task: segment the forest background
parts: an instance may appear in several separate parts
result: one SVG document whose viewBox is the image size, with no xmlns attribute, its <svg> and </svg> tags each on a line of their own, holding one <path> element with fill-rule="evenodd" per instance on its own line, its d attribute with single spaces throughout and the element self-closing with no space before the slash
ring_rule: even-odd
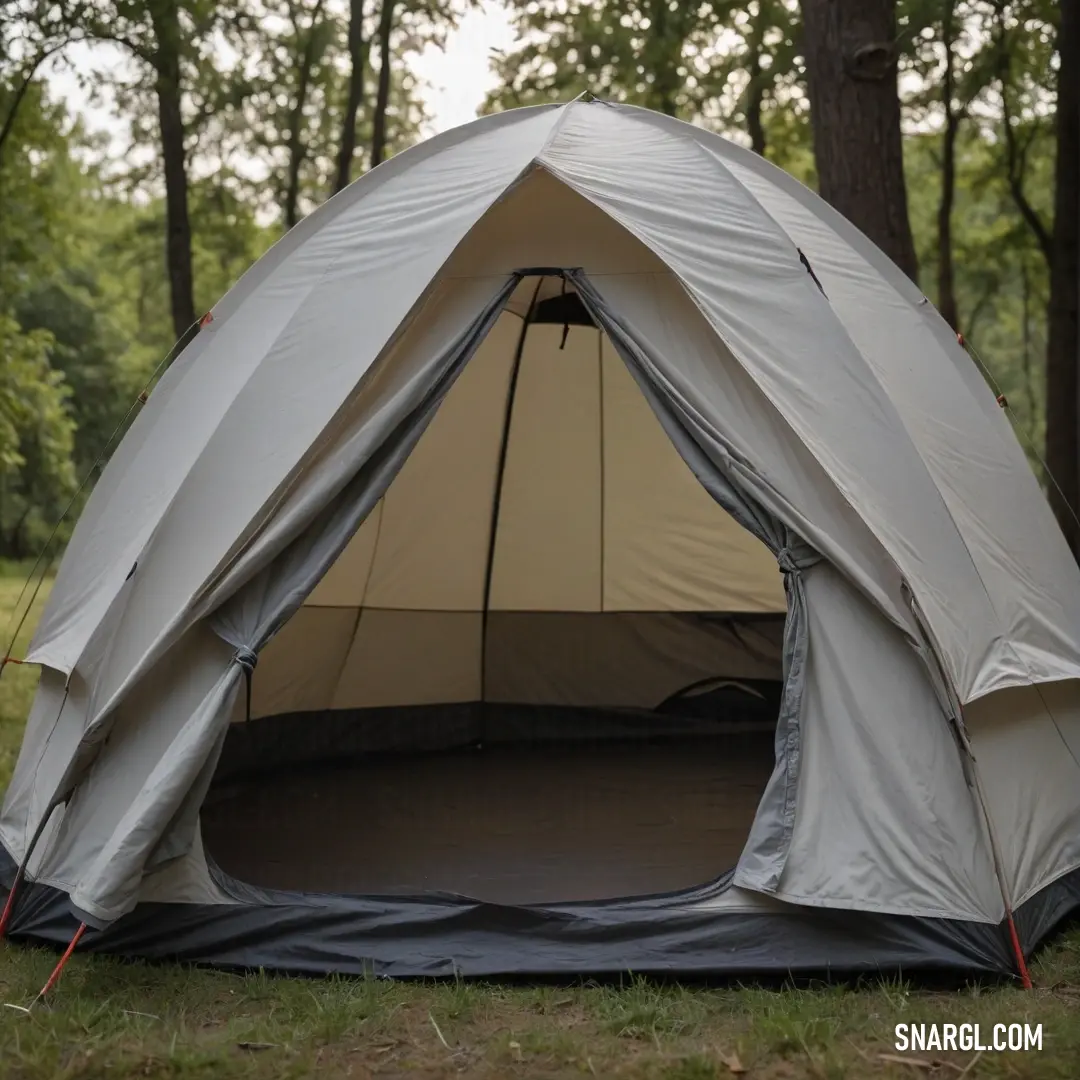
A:
<svg viewBox="0 0 1080 1080">
<path fill-rule="evenodd" d="M 106 456 L 175 345 L 261 253 L 332 193 L 433 130 L 414 57 L 441 43 L 480 0 L 0 0 L 0 559 L 33 556 L 69 502 L 73 522 Z M 507 0 L 514 44 L 490 56 L 493 86 L 481 111 L 570 99 L 584 91 L 661 110 L 737 139 L 816 189 L 869 235 L 910 275 L 971 347 L 1012 417 L 1074 549 L 1080 472 L 1078 439 L 1077 239 L 1080 204 L 1078 2 L 1072 0 Z M 110 117 L 110 131 L 92 128 L 73 98 L 56 90 L 62 78 L 78 84 L 83 100 Z M 113 49 L 123 63 L 81 67 L 71 59 L 90 48 Z"/>
</svg>

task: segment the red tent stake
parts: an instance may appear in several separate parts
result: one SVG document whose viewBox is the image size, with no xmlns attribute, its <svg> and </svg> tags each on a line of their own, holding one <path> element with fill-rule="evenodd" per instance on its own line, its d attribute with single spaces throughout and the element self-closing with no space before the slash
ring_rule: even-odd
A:
<svg viewBox="0 0 1080 1080">
<path fill-rule="evenodd" d="M 35 999 L 35 1003 L 43 998 L 54 986 L 60 977 L 64 967 L 87 928 L 87 923 L 81 923 L 67 948 L 54 969 L 48 980 Z"/>
</svg>

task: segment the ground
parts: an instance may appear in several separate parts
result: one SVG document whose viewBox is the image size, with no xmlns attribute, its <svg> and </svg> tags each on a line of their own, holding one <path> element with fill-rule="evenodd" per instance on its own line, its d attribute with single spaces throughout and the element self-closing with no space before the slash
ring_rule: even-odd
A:
<svg viewBox="0 0 1080 1080">
<path fill-rule="evenodd" d="M 1037 989 L 1028 993 L 1012 986 L 937 990 L 893 980 L 858 987 L 701 989 L 628 979 L 620 986 L 581 985 L 530 987 L 461 982 L 436 984 L 224 974 L 175 966 L 151 966 L 75 955 L 48 1002 L 25 1012 L 57 959 L 47 951 L 0 943 L 0 1080 L 95 1080 L 106 1077 L 251 1078 L 326 1076 L 382 1078 L 474 1076 L 484 1078 L 626 1077 L 630 1080 L 704 1080 L 743 1075 L 750 1080 L 861 1080 L 866 1077 L 1017 1078 L 1073 1080 L 1080 1076 L 1080 931 L 1072 931 L 1041 953 L 1032 967 Z M 1020 1053 L 895 1053 L 892 1029 L 899 1022 L 979 1023 L 987 1035 L 996 1022 L 1043 1024 L 1043 1051 Z M 14 765 L 36 675 L 32 669 L 12 666 L 0 678 L 0 792 Z M 16 603 L 23 579 L 12 571 L 0 579 L 0 627 Z M 20 657 L 44 595 L 38 599 L 12 654 Z"/>
</svg>

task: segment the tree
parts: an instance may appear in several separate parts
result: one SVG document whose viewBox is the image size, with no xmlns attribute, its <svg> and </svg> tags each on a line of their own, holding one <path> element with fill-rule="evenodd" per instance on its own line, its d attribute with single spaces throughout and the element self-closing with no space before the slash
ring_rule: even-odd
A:
<svg viewBox="0 0 1080 1080">
<path fill-rule="evenodd" d="M 49 363 L 54 337 L 47 329 L 26 326 L 19 320 L 18 306 L 36 282 L 55 274 L 62 264 L 71 230 L 78 226 L 78 210 L 68 196 L 78 193 L 78 168 L 71 160 L 62 111 L 48 102 L 37 79 L 21 91 L 19 107 L 8 128 L 7 151 L 0 159 L 0 362 L 0 555 L 23 558 L 41 538 L 41 529 L 75 488 L 72 458 L 74 424 L 68 408 L 69 389 L 62 374 Z M 7 87 L 0 82 L 0 100 Z"/>
<path fill-rule="evenodd" d="M 908 92 L 903 101 L 905 116 L 911 126 L 924 130 L 929 127 L 940 132 L 934 152 L 938 165 L 939 194 L 934 225 L 936 244 L 926 261 L 933 264 L 938 310 L 957 332 L 962 328 L 956 282 L 955 221 L 958 181 L 958 155 L 964 126 L 971 121 L 971 110 L 977 101 L 984 116 L 989 112 L 989 103 L 982 99 L 993 78 L 993 61 L 986 34 L 981 0 L 901 0 L 900 15 L 901 78 L 910 83 L 912 74 L 918 78 L 917 89 Z"/>
<path fill-rule="evenodd" d="M 5 359 L 0 368 L 0 550 L 8 557 L 19 559 L 32 555 L 34 527 L 55 519 L 62 510 L 62 504 L 76 487 L 72 460 L 74 425 L 66 409 L 68 391 L 62 375 L 50 368 L 48 354 L 51 337 L 45 330 L 26 333 L 12 317 L 0 314 L 0 355 Z"/>
<path fill-rule="evenodd" d="M 744 5 L 730 5 L 719 27 L 722 37 L 717 40 L 708 73 L 701 77 L 701 93 L 705 99 L 713 98 L 719 103 L 713 114 L 719 121 L 745 129 L 752 149 L 763 156 L 768 154 L 773 136 L 779 144 L 790 143 L 804 114 L 799 53 L 801 33 L 798 5 L 792 0 L 752 0 Z M 784 158 L 789 147 L 777 145 L 777 154 Z"/>
<path fill-rule="evenodd" d="M 342 190 L 350 182 L 356 143 L 358 111 L 364 96 L 365 82 L 365 65 L 367 57 L 368 41 L 364 33 L 364 21 L 365 15 L 364 0 L 350 0 L 347 45 L 349 69 L 347 98 L 342 118 L 333 193 Z"/>
<path fill-rule="evenodd" d="M 1080 503 L 1080 439 L 1078 435 L 1080 380 L 1076 326 L 1077 298 L 1077 229 L 1080 194 L 1078 155 L 1076 1 L 1060 4 L 1039 0 L 993 0 L 989 32 L 993 43 L 1000 121 L 998 129 L 1009 193 L 1049 273 L 1046 364 L 1046 463 L 1050 478 L 1048 497 L 1070 545 L 1080 558 L 1080 530 L 1075 519 Z M 1051 125 L 1046 76 L 1057 53 L 1057 114 Z M 1036 171 L 1039 148 L 1057 142 L 1053 171 Z"/>
<path fill-rule="evenodd" d="M 392 37 L 395 27 L 395 19 L 396 0 L 382 0 L 380 14 L 378 32 L 379 44 L 379 68 L 376 99 L 373 117 L 370 161 L 373 168 L 380 164 L 384 157 L 386 146 L 386 125 L 391 83 L 391 53 Z"/>
<path fill-rule="evenodd" d="M 401 134 L 413 130 L 423 111 L 414 93 L 415 81 L 402 63 L 395 71 L 395 62 L 411 51 L 421 51 L 427 44 L 444 45 L 447 31 L 457 26 L 460 16 L 478 0 L 382 0 L 377 30 L 379 58 L 376 98 L 371 120 L 370 163 L 372 169 L 384 160 L 392 144 L 401 142 Z"/>
<path fill-rule="evenodd" d="M 944 53 L 942 71 L 941 96 L 944 118 L 941 153 L 942 163 L 942 182 L 937 224 L 938 238 L 938 310 L 954 330 L 960 329 L 954 283 L 953 248 L 952 231 L 956 184 L 956 145 L 961 116 L 955 102 L 955 48 L 957 32 L 957 13 L 955 0 L 942 0 L 941 41 Z"/>
<path fill-rule="evenodd" d="M 804 47 L 819 193 L 875 242 L 913 280 L 917 278 L 917 260 L 908 214 L 903 165 L 900 104 L 898 96 L 895 0 L 802 0 Z"/>
<path fill-rule="evenodd" d="M 1078 329 L 1078 303 L 1080 299 L 1080 4 L 1075 0 L 1061 0 L 1058 34 L 1059 59 L 1057 89 L 1054 218 L 1050 258 L 1050 297 L 1048 310 L 1047 381 L 1047 464 L 1062 490 L 1051 490 L 1052 505 L 1074 551 L 1080 558 L 1080 533 L 1075 518 L 1080 509 L 1080 440 L 1078 436 L 1080 380 L 1080 333 Z"/>
<path fill-rule="evenodd" d="M 166 254 L 171 290 L 173 328 L 179 339 L 195 319 L 191 248 L 191 229 L 188 211 L 188 201 L 184 119 L 182 114 L 181 35 L 179 0 L 149 0 L 147 7 L 153 34 L 153 47 L 146 55 L 154 69 L 167 207 Z"/>
<path fill-rule="evenodd" d="M 504 86 L 489 99 L 490 106 L 504 108 L 547 101 L 566 101 L 584 91 L 645 106 L 672 115 L 686 116 L 696 110 L 699 99 L 699 79 L 711 69 L 707 61 L 696 67 L 689 58 L 706 53 L 731 5 L 726 3 L 679 4 L 672 7 L 664 0 L 542 0 L 513 4 L 521 46 L 508 53 L 496 55 L 495 66 Z"/>
<path fill-rule="evenodd" d="M 0 0 L 0 157 L 12 132 L 20 106 L 39 75 L 45 62 L 81 36 L 81 27 L 90 10 L 89 0 Z"/>
<path fill-rule="evenodd" d="M 254 42 L 260 65 L 259 73 L 246 88 L 250 113 L 255 113 L 248 132 L 273 151 L 279 146 L 284 152 L 284 163 L 273 161 L 271 174 L 286 229 L 291 229 L 301 217 L 302 184 L 310 157 L 330 138 L 329 112 L 336 87 L 330 62 L 337 28 L 326 15 L 324 0 L 281 0 L 268 4 L 260 21 L 260 30 Z"/>
<path fill-rule="evenodd" d="M 140 118 L 150 96 L 157 123 L 157 149 L 164 181 L 166 212 L 165 248 L 173 331 L 177 339 L 196 321 L 192 259 L 192 232 L 189 208 L 189 155 L 200 123 L 215 112 L 222 77 L 216 67 L 214 53 L 230 30 L 245 26 L 246 10 L 236 1 L 225 8 L 212 0 L 97 0 L 84 29 L 86 36 L 122 45 L 140 66 L 145 78 L 133 86 L 122 86 L 121 102 L 135 118 Z"/>
<path fill-rule="evenodd" d="M 759 0 L 751 17 L 752 27 L 748 40 L 749 61 L 745 111 L 747 131 L 750 137 L 752 150 L 764 156 L 766 148 L 766 136 L 763 122 L 766 70 L 763 65 L 765 37 L 772 23 L 772 5 L 769 0 Z"/>
<path fill-rule="evenodd" d="M 505 108 L 547 101 L 567 101 L 586 89 L 601 97 L 629 102 L 688 119 L 704 120 L 728 130 L 744 129 L 757 152 L 766 152 L 771 124 L 785 157 L 800 126 L 800 93 L 794 85 L 797 75 L 798 6 L 795 0 L 752 0 L 744 5 L 725 0 L 673 5 L 667 0 L 517 0 L 513 5 L 521 46 L 494 58 L 503 85 L 488 97 L 487 108 Z"/>
<path fill-rule="evenodd" d="M 377 142 L 382 155 L 408 144 L 416 137 L 422 114 L 412 81 L 397 59 L 404 50 L 419 47 L 436 31 L 434 22 L 412 27 L 402 22 L 410 10 L 399 4 L 389 39 L 390 59 L 385 65 L 388 81 L 378 108 L 360 112 L 355 94 L 363 88 L 364 72 L 355 65 L 356 32 L 352 8 L 345 9 L 329 0 L 264 0 L 247 41 L 248 61 L 242 76 L 231 75 L 238 106 L 227 121 L 234 129 L 230 137 L 249 157 L 257 155 L 268 173 L 256 183 L 239 181 L 234 187 L 265 210 L 274 209 L 289 229 L 317 204 L 349 182 L 355 169 L 365 167 Z M 373 40 L 370 28 L 363 30 L 362 43 Z M 361 50 L 361 66 L 366 66 L 367 44 Z"/>
</svg>

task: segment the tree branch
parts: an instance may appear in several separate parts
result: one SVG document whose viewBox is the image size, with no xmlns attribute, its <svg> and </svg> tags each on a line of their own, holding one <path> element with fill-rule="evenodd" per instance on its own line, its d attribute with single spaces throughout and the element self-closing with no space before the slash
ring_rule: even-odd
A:
<svg viewBox="0 0 1080 1080">
<path fill-rule="evenodd" d="M 0 130 L 0 156 L 2 156 L 4 145 L 14 127 L 14 123 L 19 107 L 27 92 L 38 70 L 46 60 L 68 44 L 78 39 L 71 37 L 66 37 L 61 41 L 49 47 L 40 50 L 29 65 L 19 84 L 15 90 L 13 100 Z"/>
<path fill-rule="evenodd" d="M 1018 145 L 1009 106 L 1009 84 L 1011 65 L 1004 23 L 1005 5 L 1000 3 L 996 6 L 997 22 L 998 72 L 1001 90 L 1002 116 L 1006 154 L 1007 177 L 1010 194 L 1022 218 L 1033 234 L 1048 267 L 1053 265 L 1053 245 L 1050 231 L 1026 196 L 1023 183 L 1026 164 L 1026 146 L 1022 150 Z"/>
<path fill-rule="evenodd" d="M 1009 114 L 1003 85 L 1003 116 L 1007 157 L 1007 171 L 1010 193 L 1022 217 L 1032 232 L 1049 267 L 1053 262 L 1052 238 L 1048 228 L 1028 199 L 1024 190 L 1023 177 L 1026 165 L 1026 150 L 1019 149 Z"/>
</svg>

